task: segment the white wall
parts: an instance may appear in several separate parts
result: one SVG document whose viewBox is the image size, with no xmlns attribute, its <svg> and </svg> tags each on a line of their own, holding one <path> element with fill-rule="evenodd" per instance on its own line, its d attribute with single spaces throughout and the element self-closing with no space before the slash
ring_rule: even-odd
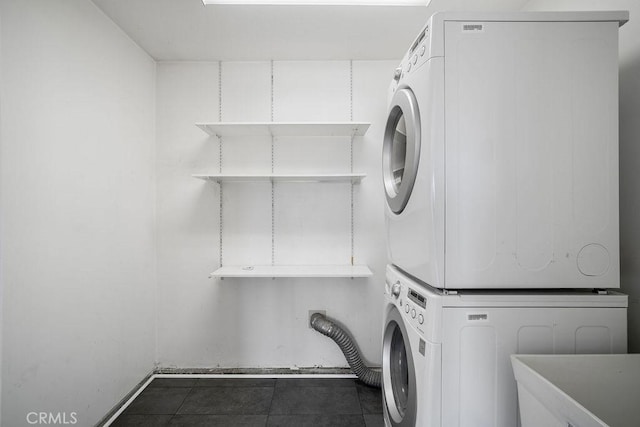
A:
<svg viewBox="0 0 640 427">
<path fill-rule="evenodd" d="M 640 3 L 636 0 L 531 0 L 525 5 L 524 10 L 629 10 L 630 20 L 619 31 L 620 72 L 619 76 L 620 148 L 620 234 L 621 256 L 621 290 L 629 295 L 628 325 L 629 345 L 629 352 L 640 352 L 640 217 L 638 213 L 640 208 L 640 127 L 638 116 L 640 109 Z"/>
<path fill-rule="evenodd" d="M 2 389 L 3 379 L 2 359 L 3 349 L 2 345 L 3 341 L 3 320 L 4 316 L 3 301 L 3 292 L 4 288 L 3 279 L 3 263 L 2 240 L 3 232 L 2 228 L 3 222 L 3 211 L 1 197 L 0 199 L 0 427 L 2 424 Z M 2 187 L 1 159 L 2 157 L 2 101 L 3 97 L 2 92 L 2 56 L 0 51 L 0 190 Z M 0 50 L 2 45 L 2 20 L 0 14 Z"/>
<path fill-rule="evenodd" d="M 92 426 L 153 369 L 155 350 L 155 313 L 153 299 L 155 290 L 154 215 L 154 105 L 155 63 L 131 41 L 88 0 L 4 0 L 0 3 L 2 80 L 0 109 L 2 113 L 1 148 L 1 281 L 3 286 L 2 425 L 9 427 L 27 425 L 26 416 L 31 410 L 66 414 L 68 422 L 76 411 L 77 425 Z"/>
<path fill-rule="evenodd" d="M 279 61 L 273 62 L 273 110 L 271 103 L 271 62 L 165 63 L 158 64 L 157 102 L 158 244 L 159 291 L 158 364 L 166 368 L 347 366 L 336 344 L 307 327 L 308 310 L 320 309 L 348 327 L 370 364 L 380 364 L 383 284 L 386 255 L 384 236 L 383 195 L 380 188 L 381 136 L 386 118 L 386 91 L 395 62 L 353 62 L 351 81 L 350 61 L 321 62 Z M 194 173 L 219 172 L 219 141 L 193 126 L 197 122 L 218 121 L 222 102 L 222 121 L 271 121 L 293 121 L 351 120 L 351 86 L 353 91 L 353 120 L 373 122 L 368 134 L 354 142 L 354 171 L 369 174 L 354 190 L 355 262 L 368 264 L 375 273 L 371 279 L 208 279 L 208 274 L 219 266 L 219 186 L 190 177 Z M 275 264 L 299 264 L 348 263 L 351 254 L 350 231 L 350 186 L 346 184 L 282 183 L 275 186 Z M 224 184 L 222 264 L 269 264 L 271 260 L 271 188 L 269 183 Z M 287 173 L 315 170 L 319 172 L 349 171 L 349 138 L 283 138 L 275 141 L 275 172 Z M 270 138 L 229 138 L 223 138 L 222 169 L 224 173 L 271 172 Z"/>
</svg>

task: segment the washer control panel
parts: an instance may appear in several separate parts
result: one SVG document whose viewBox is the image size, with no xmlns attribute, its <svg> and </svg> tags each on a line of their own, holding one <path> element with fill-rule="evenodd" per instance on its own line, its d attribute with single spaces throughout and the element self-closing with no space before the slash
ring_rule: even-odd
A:
<svg viewBox="0 0 640 427">
<path fill-rule="evenodd" d="M 403 298 L 399 302 L 403 309 L 407 319 L 419 330 L 424 333 L 422 326 L 425 321 L 427 301 L 426 297 L 414 289 L 406 286 L 406 292 L 402 293 Z"/>
<path fill-rule="evenodd" d="M 401 317 L 404 325 L 420 335 L 422 339 L 432 343 L 442 343 L 442 329 L 443 307 L 446 301 L 456 302 L 459 296 L 444 296 L 442 290 L 428 286 L 404 274 L 390 264 L 386 269 L 385 285 L 384 290 L 385 312 L 393 306 Z M 398 289 L 400 294 L 395 295 Z"/>
</svg>

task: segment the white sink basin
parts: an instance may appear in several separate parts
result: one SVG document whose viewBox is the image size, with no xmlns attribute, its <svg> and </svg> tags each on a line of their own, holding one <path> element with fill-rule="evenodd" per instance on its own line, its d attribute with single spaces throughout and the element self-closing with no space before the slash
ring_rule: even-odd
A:
<svg viewBox="0 0 640 427">
<path fill-rule="evenodd" d="M 512 355 L 511 359 L 518 388 L 518 397 L 522 427 L 593 427 L 600 426 L 623 427 L 640 427 L 640 354 L 608 355 Z"/>
</svg>

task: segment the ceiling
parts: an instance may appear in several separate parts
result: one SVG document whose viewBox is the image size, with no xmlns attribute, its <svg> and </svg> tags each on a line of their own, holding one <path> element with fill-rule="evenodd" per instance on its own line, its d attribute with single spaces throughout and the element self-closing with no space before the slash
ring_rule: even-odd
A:
<svg viewBox="0 0 640 427">
<path fill-rule="evenodd" d="M 423 26 L 430 15 L 437 11 L 452 10 L 509 11 L 519 10 L 528 0 L 433 0 L 428 7 L 396 6 L 204 6 L 201 0 L 92 0 L 95 4 L 133 40 L 157 61 L 208 61 L 287 60 L 356 60 L 399 59 Z"/>
</svg>

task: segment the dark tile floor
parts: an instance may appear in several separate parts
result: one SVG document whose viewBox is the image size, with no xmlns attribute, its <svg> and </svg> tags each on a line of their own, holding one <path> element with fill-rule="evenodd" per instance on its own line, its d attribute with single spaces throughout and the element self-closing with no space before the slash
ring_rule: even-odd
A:
<svg viewBox="0 0 640 427">
<path fill-rule="evenodd" d="M 381 391 L 367 386 L 355 379 L 249 378 L 159 378 L 154 380 L 111 425 L 115 427 L 144 426 L 152 427 L 171 426 L 217 426 L 230 427 L 239 426 L 248 427 L 261 426 L 286 427 L 290 426 L 301 427 L 384 427 Z"/>
</svg>

